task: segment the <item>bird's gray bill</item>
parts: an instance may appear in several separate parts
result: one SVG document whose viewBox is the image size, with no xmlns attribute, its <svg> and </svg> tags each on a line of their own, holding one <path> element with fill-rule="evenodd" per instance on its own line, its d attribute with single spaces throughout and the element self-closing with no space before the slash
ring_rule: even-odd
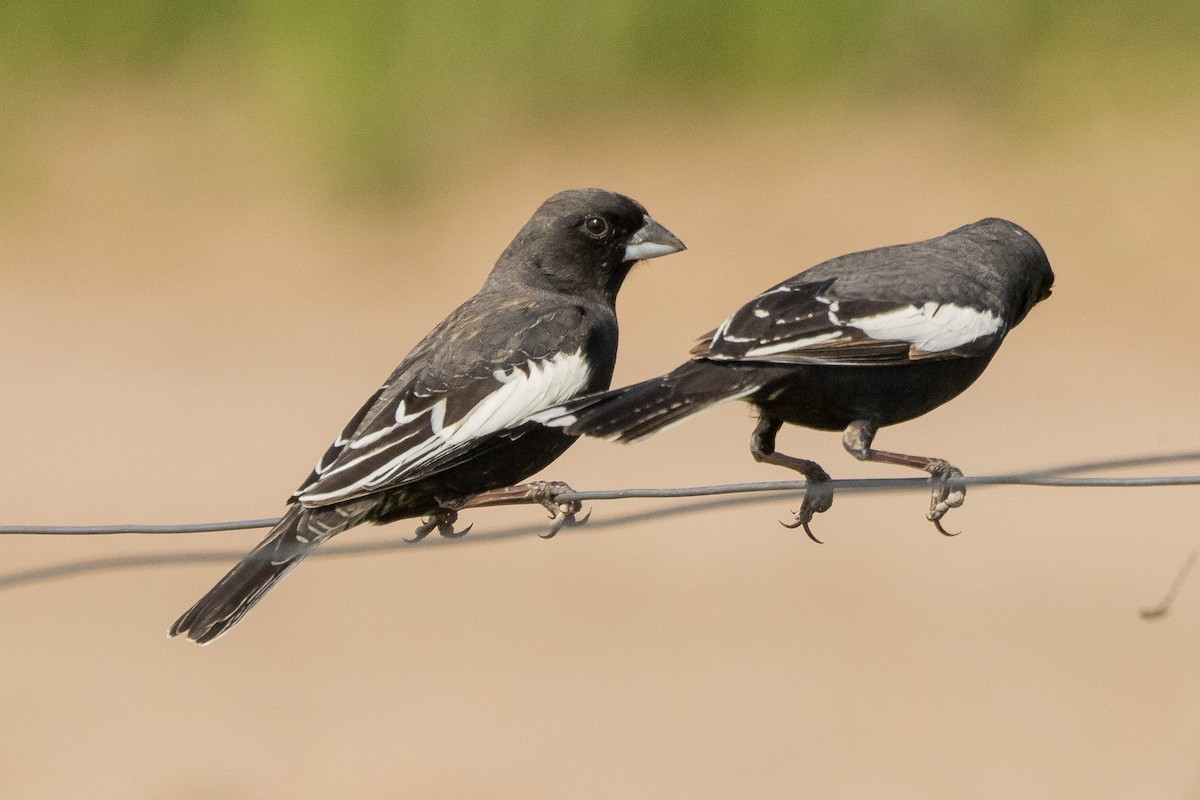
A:
<svg viewBox="0 0 1200 800">
<path fill-rule="evenodd" d="M 650 259 L 678 252 L 687 249 L 681 240 L 664 227 L 647 215 L 643 226 L 635 232 L 629 240 L 624 253 L 624 261 L 629 262 Z"/>
</svg>

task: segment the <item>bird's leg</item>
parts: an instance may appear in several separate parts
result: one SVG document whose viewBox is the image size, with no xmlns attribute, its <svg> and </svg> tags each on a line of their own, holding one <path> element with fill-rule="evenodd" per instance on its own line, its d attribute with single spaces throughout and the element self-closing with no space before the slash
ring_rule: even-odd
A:
<svg viewBox="0 0 1200 800">
<path fill-rule="evenodd" d="M 472 529 L 473 524 L 460 531 L 453 529 L 458 516 L 458 507 L 448 507 L 456 505 L 452 503 L 442 503 L 439 509 L 429 514 L 415 530 L 414 536 L 406 541 L 415 543 L 423 539 L 435 529 L 445 538 L 460 538 L 468 533 Z"/>
<path fill-rule="evenodd" d="M 872 420 L 860 420 L 852 423 L 844 430 L 843 443 L 846 450 L 859 460 L 891 464 L 919 469 L 930 473 L 933 484 L 930 507 L 927 517 L 944 536 L 958 535 L 945 530 L 940 521 L 949 509 L 960 507 L 965 499 L 966 486 L 959 480 L 964 476 L 961 471 L 943 459 L 902 454 L 871 449 L 871 445 L 879 424 Z"/>
<path fill-rule="evenodd" d="M 799 472 L 804 475 L 806 483 L 804 498 L 799 511 L 794 513 L 794 523 L 780 523 L 789 528 L 802 527 L 809 538 L 815 542 L 820 543 L 811 530 L 809 524 L 814 514 L 826 511 L 832 506 L 833 493 L 827 484 L 831 478 L 820 465 L 813 461 L 785 455 L 775 452 L 775 437 L 783 422 L 764 412 L 760 413 L 759 421 L 752 435 L 750 447 L 753 457 L 760 462 L 782 466 Z"/>
<path fill-rule="evenodd" d="M 537 503 L 547 510 L 552 521 L 550 529 L 546 534 L 538 534 L 543 538 L 551 538 L 567 524 L 583 524 L 590 516 L 590 512 L 581 519 L 576 520 L 576 516 L 582 509 L 582 503 L 576 500 L 559 502 L 556 498 L 561 493 L 573 491 L 569 485 L 563 482 L 551 481 L 536 481 L 529 483 L 500 488 L 472 495 L 459 501 L 454 505 L 456 509 L 475 507 L 531 503 Z"/>
</svg>

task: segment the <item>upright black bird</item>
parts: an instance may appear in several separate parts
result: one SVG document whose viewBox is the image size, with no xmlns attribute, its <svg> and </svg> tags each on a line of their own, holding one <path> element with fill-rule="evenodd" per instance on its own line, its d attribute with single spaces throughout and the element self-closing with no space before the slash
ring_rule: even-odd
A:
<svg viewBox="0 0 1200 800">
<path fill-rule="evenodd" d="M 935 479 L 928 518 L 946 535 L 939 521 L 949 508 L 961 506 L 965 495 L 961 471 L 943 459 L 873 450 L 871 445 L 878 428 L 918 417 L 960 394 L 980 376 L 1008 332 L 1024 319 L 1033 306 L 1050 295 L 1054 277 L 1043 249 L 1031 234 L 1010 221 L 991 217 L 925 241 L 873 249 L 827 260 L 761 293 L 701 339 L 691 352 L 692 359 L 666 375 L 549 409 L 538 418 L 568 431 L 623 441 L 637 440 L 710 406 L 736 398 L 756 406 L 760 419 L 750 442 L 754 459 L 800 471 L 809 485 L 792 527 L 802 526 L 811 538 L 811 516 L 828 509 L 833 501 L 826 472 L 815 462 L 775 452 L 775 437 L 783 422 L 823 430 L 843 430 L 843 445 L 855 458 L 923 469 Z"/>
<path fill-rule="evenodd" d="M 500 257 L 478 294 L 466 301 L 424 337 L 352 419 L 289 501 L 292 505 L 264 540 L 173 625 L 170 631 L 204 645 L 226 632 L 274 585 L 322 542 L 354 525 L 430 515 L 417 532 L 418 539 L 434 529 L 452 537 L 456 511 L 468 505 L 488 504 L 489 491 L 509 487 L 553 462 L 577 437 L 529 420 L 536 410 L 609 387 L 617 353 L 616 293 L 635 262 L 684 250 L 684 245 L 629 197 L 598 189 L 576 189 L 555 194 L 540 207 Z M 494 494 L 493 502 L 518 497 L 540 501 L 561 521 L 579 508 L 556 506 L 552 495 L 561 485 L 535 484 Z"/>
</svg>

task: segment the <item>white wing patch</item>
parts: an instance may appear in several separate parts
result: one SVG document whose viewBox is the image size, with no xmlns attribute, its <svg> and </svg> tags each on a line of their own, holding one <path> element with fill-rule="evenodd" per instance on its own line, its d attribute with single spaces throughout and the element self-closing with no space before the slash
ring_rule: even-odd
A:
<svg viewBox="0 0 1200 800">
<path fill-rule="evenodd" d="M 557 405 L 552 407 L 545 409 L 531 416 L 531 419 L 540 423 L 548 427 L 566 427 L 575 423 L 578 419 L 576 415 L 567 413 L 565 406 Z"/>
<path fill-rule="evenodd" d="M 802 349 L 820 343 L 840 338 L 844 335 L 841 331 L 833 331 L 801 339 L 785 340 L 779 342 L 750 349 L 744 355 L 749 358 L 761 357 L 774 354 Z"/>
<path fill-rule="evenodd" d="M 580 394 L 588 384 L 590 369 L 580 349 L 573 353 L 559 353 L 549 359 L 531 360 L 521 367 L 493 372 L 498 387 L 459 419 L 449 424 L 445 423 L 446 403 L 444 399 L 409 414 L 402 400 L 396 411 L 396 423 L 349 443 L 349 451 L 364 450 L 363 456 L 349 459 L 322 473 L 321 478 L 351 469 L 374 455 L 373 445 L 384 439 L 383 447 L 394 447 L 403 440 L 387 440 L 388 436 L 403 426 L 409 426 L 421 415 L 428 413 L 427 425 L 416 427 L 404 440 L 422 436 L 385 463 L 357 481 L 328 492 L 302 494 L 298 498 L 307 505 L 322 505 L 346 496 L 355 496 L 393 481 L 404 473 L 459 445 L 501 431 L 517 427 L 531 420 L 534 413 L 549 406 L 560 404 Z"/>
<path fill-rule="evenodd" d="M 457 444 L 526 423 L 534 413 L 551 405 L 557 405 L 580 394 L 588 384 L 590 371 L 581 351 L 570 354 L 559 353 L 549 359 L 527 362 L 525 370 L 515 368 L 507 372 L 497 370 L 492 375 L 502 386 L 488 396 L 458 422 L 444 428 L 440 435 L 449 444 Z"/>
<path fill-rule="evenodd" d="M 800 339 L 782 341 L 750 349 L 744 357 L 752 358 L 800 350 L 814 345 L 836 340 L 846 337 L 845 328 L 855 328 L 876 341 L 906 342 L 916 349 L 929 353 L 943 352 L 957 348 L 984 337 L 997 333 L 1003 326 L 1002 319 L 988 311 L 946 303 L 928 302 L 920 306 L 910 305 L 869 317 L 842 319 L 839 315 L 839 303 L 818 296 L 817 300 L 828 305 L 828 320 L 835 330 Z"/>
<path fill-rule="evenodd" d="M 923 351 L 931 353 L 951 350 L 1000 331 L 1002 320 L 990 312 L 957 305 L 928 302 L 920 307 L 906 306 L 887 313 L 865 318 L 848 320 L 843 324 L 859 329 L 874 339 L 882 341 L 904 341 Z"/>
</svg>

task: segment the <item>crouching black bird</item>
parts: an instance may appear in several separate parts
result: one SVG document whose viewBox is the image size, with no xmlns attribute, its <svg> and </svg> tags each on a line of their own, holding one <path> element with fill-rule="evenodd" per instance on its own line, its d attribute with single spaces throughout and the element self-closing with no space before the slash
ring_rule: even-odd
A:
<svg viewBox="0 0 1200 800">
<path fill-rule="evenodd" d="M 692 349 L 692 359 L 666 375 L 550 409 L 538 418 L 568 431 L 623 441 L 637 440 L 712 405 L 738 398 L 755 405 L 760 417 L 750 444 L 756 460 L 802 472 L 808 485 L 803 503 L 791 527 L 803 526 L 811 539 L 810 520 L 833 503 L 827 474 L 816 462 L 777 453 L 774 439 L 783 422 L 823 430 L 843 430 L 843 445 L 855 458 L 923 469 L 934 478 L 929 518 L 944 535 L 940 520 L 949 508 L 961 506 L 965 495 L 961 471 L 942 459 L 874 450 L 872 445 L 877 429 L 918 417 L 960 394 L 980 376 L 1007 334 L 1039 302 L 1050 295 L 1054 277 L 1044 251 L 1031 234 L 1008 220 L 989 218 L 957 229 L 940 237 L 841 256 L 819 264 L 761 293 L 706 336 Z"/>
<path fill-rule="evenodd" d="M 456 512 L 464 507 L 533 500 L 547 506 L 558 525 L 578 511 L 578 504 L 556 504 L 553 497 L 565 484 L 513 485 L 553 462 L 577 437 L 530 421 L 534 411 L 610 386 L 619 335 L 614 300 L 634 262 L 680 251 L 685 245 L 628 197 L 595 188 L 557 193 L 541 206 L 500 257 L 480 291 L 432 329 L 350 421 L 290 500 L 291 506 L 264 540 L 173 625 L 169 632 L 205 644 L 225 633 L 271 588 L 322 542 L 352 526 L 429 515 L 417 531 L 418 539 L 434 529 L 453 537 Z"/>
</svg>

